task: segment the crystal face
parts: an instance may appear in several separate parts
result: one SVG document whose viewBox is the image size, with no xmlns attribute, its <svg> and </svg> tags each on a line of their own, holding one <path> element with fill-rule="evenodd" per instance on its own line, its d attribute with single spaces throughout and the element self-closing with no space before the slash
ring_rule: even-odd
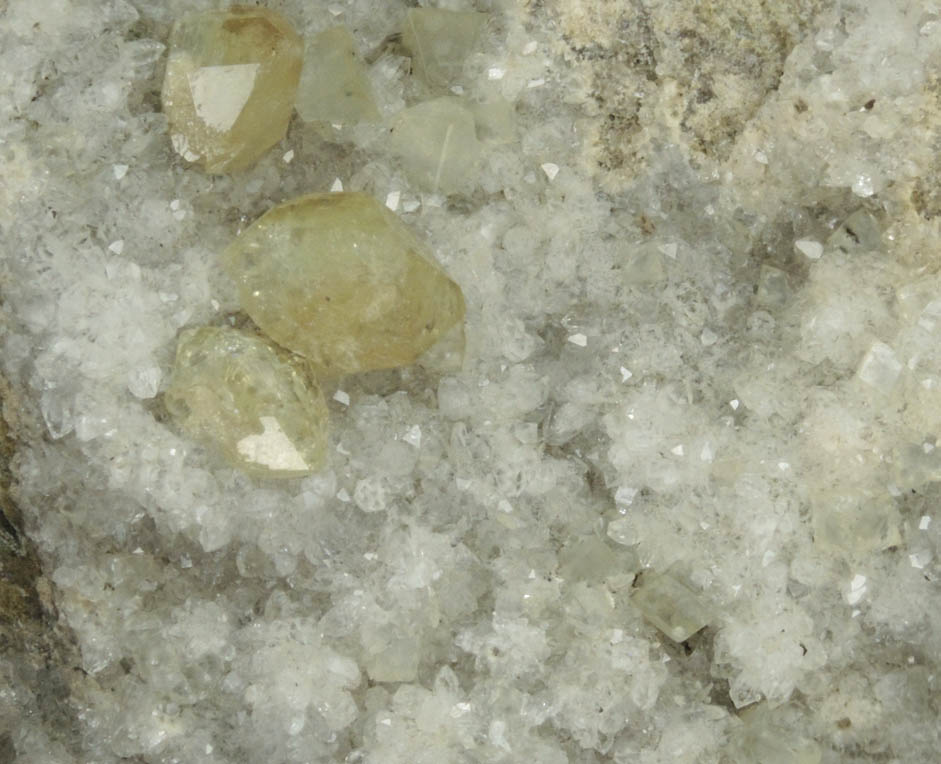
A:
<svg viewBox="0 0 941 764">
<path fill-rule="evenodd" d="M 162 93 L 163 110 L 167 116 L 172 146 L 185 160 L 201 164 L 209 173 L 223 173 L 249 167 L 268 149 L 284 137 L 291 116 L 302 64 L 302 42 L 286 20 L 278 14 L 261 7 L 236 6 L 227 10 L 188 15 L 175 24 L 170 36 L 168 60 Z"/>
<path fill-rule="evenodd" d="M 436 87 L 444 87 L 454 82 L 461 74 L 465 59 L 473 49 L 486 18 L 485 14 L 473 12 L 461 12 L 432 8 L 413 8 L 408 11 L 402 33 L 402 41 L 405 48 L 411 53 L 415 72 L 430 85 Z"/>
<path fill-rule="evenodd" d="M 668 573 L 661 574 L 645 573 L 633 595 L 632 600 L 648 621 L 674 641 L 681 642 L 685 640 L 708 624 L 711 620 L 709 612 L 692 590 Z"/>
<path fill-rule="evenodd" d="M 457 98 L 442 97 L 405 109 L 393 118 L 388 145 L 390 152 L 397 156 L 407 174 L 417 185 L 434 192 L 450 193 L 465 189 L 474 182 L 476 168 L 481 152 L 477 138 L 474 116 Z"/>
<path fill-rule="evenodd" d="M 365 68 L 355 52 L 353 39 L 348 27 L 338 26 L 324 31 L 308 43 L 298 91 L 296 108 L 302 119 L 308 122 L 319 121 L 342 124 L 356 124 L 361 121 L 378 122 L 380 117 Z"/>
<path fill-rule="evenodd" d="M 274 347 L 263 339 L 235 329 L 220 327 L 205 327 L 183 332 L 179 341 L 171 381 L 164 397 L 167 409 L 183 431 L 217 450 L 234 466 L 257 477 L 294 477 L 309 474 L 322 466 L 325 458 L 327 434 L 327 409 L 321 390 L 307 372 L 304 362 Z"/>
<path fill-rule="evenodd" d="M 272 208 L 241 234 L 223 255 L 226 267 L 239 286 L 241 304 L 255 322 L 273 341 L 309 359 L 320 374 L 338 375 L 412 364 L 443 335 L 463 320 L 465 307 L 461 289 L 431 260 L 426 248 L 394 214 L 371 197 L 360 193 L 311 194 Z"/>
</svg>

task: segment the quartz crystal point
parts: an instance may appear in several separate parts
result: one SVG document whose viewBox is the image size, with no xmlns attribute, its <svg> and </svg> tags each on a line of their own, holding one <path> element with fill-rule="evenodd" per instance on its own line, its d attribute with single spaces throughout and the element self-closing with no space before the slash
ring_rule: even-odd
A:
<svg viewBox="0 0 941 764">
<path fill-rule="evenodd" d="M 373 198 L 361 193 L 329 193 L 304 196 L 271 209 L 243 232 L 225 252 L 224 263 L 239 287 L 241 303 L 256 324 L 275 342 L 309 359 L 320 374 L 334 376 L 412 364 L 441 337 L 463 320 L 465 307 L 461 290 L 431 259 L 426 248 L 396 216 Z"/>
<path fill-rule="evenodd" d="M 407 13 L 402 33 L 402 43 L 411 55 L 414 71 L 428 84 L 434 87 L 443 88 L 453 83 L 462 72 L 465 60 L 474 46 L 487 15 L 475 12 L 461 12 L 431 8 L 412 8 Z"/>
<path fill-rule="evenodd" d="M 162 93 L 163 110 L 167 116 L 173 148 L 186 160 L 200 163 L 209 173 L 225 173 L 250 166 L 268 149 L 284 137 L 292 112 L 302 64 L 303 42 L 283 17 L 262 7 L 235 6 L 226 10 L 193 14 L 181 18 L 174 26 L 170 36 L 168 58 Z"/>
<path fill-rule="evenodd" d="M 180 335 L 173 374 L 164 398 L 168 411 L 183 431 L 217 450 L 234 466 L 256 477 L 270 478 L 303 476 L 322 467 L 326 455 L 328 411 L 321 390 L 307 372 L 306 363 L 258 337 L 233 328 L 204 327 L 185 331 Z"/>
</svg>

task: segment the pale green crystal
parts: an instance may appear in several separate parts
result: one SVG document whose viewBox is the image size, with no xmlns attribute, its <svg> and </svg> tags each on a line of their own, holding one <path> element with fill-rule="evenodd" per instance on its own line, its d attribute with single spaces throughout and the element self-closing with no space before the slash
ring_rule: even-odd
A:
<svg viewBox="0 0 941 764">
<path fill-rule="evenodd" d="M 258 477 L 293 477 L 305 475 L 322 467 L 325 458 L 327 439 L 327 408 L 320 388 L 307 372 L 305 363 L 258 337 L 233 328 L 205 327 L 182 332 L 179 340 L 173 372 L 165 397 L 166 408 L 183 431 L 218 451 L 234 466 Z"/>
<path fill-rule="evenodd" d="M 464 61 L 475 45 L 486 15 L 474 12 L 459 12 L 430 8 L 412 8 L 407 13 L 402 33 L 403 46 L 411 53 L 414 71 L 431 86 L 445 87 L 458 78 L 463 69 Z"/>
<path fill-rule="evenodd" d="M 450 193 L 469 188 L 473 183 L 476 167 L 480 157 L 480 146 L 477 139 L 474 115 L 455 97 L 442 97 L 405 109 L 393 118 L 388 145 L 390 151 L 400 159 L 403 168 L 414 183 L 429 191 Z"/>
<path fill-rule="evenodd" d="M 329 193 L 304 196 L 271 209 L 243 232 L 227 250 L 223 261 L 239 288 L 241 304 L 258 326 L 277 343 L 309 359 L 320 374 L 337 375 L 412 364 L 441 337 L 464 318 L 464 300 L 460 288 L 434 263 L 428 250 L 390 210 L 363 193 Z"/>
<path fill-rule="evenodd" d="M 676 642 L 683 642 L 710 622 L 710 617 L 708 611 L 693 591 L 670 574 L 643 573 L 639 585 L 632 595 L 632 601 L 650 623 Z"/>
<path fill-rule="evenodd" d="M 296 108 L 302 119 L 309 122 L 318 121 L 344 125 L 379 121 L 380 117 L 363 64 L 356 54 L 352 35 L 346 26 L 338 26 L 324 31 L 308 43 L 298 90 Z"/>
<path fill-rule="evenodd" d="M 223 173 L 248 167 L 285 135 L 292 112 L 302 61 L 302 42 L 288 22 L 278 14 L 262 7 L 235 6 L 229 9 L 186 15 L 175 24 L 170 36 L 168 57 L 162 93 L 163 110 L 167 117 L 173 147 L 185 160 L 199 163 L 210 173 Z"/>
</svg>

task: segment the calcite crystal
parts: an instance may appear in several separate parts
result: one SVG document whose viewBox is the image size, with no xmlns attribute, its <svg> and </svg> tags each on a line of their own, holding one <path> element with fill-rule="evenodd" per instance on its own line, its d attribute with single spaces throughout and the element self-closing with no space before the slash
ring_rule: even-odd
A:
<svg viewBox="0 0 941 764">
<path fill-rule="evenodd" d="M 412 364 L 450 329 L 464 319 L 464 299 L 460 289 L 432 260 L 426 248 L 390 210 L 363 193 L 328 193 L 304 196 L 271 209 L 241 234 L 225 253 L 224 263 L 239 287 L 241 304 L 258 326 L 275 342 L 309 359 L 319 373 L 331 376 Z"/>
<path fill-rule="evenodd" d="M 209 173 L 224 173 L 248 167 L 286 134 L 301 71 L 303 47 L 299 37 L 283 17 L 263 7 L 235 6 L 227 10 L 193 14 L 181 18 L 173 27 L 162 94 L 163 109 L 168 119 L 170 136 L 174 148 L 186 161 L 199 162 Z"/>
<path fill-rule="evenodd" d="M 486 18 L 485 14 L 474 12 L 461 12 L 432 8 L 412 8 L 407 12 L 402 34 L 403 45 L 412 54 L 413 70 L 431 86 L 442 88 L 454 83 L 462 72 L 465 59 L 473 49 Z"/>
<path fill-rule="evenodd" d="M 352 35 L 347 27 L 339 26 L 325 30 L 307 44 L 297 98 L 296 108 L 301 118 L 307 122 L 315 121 L 341 125 L 354 125 L 362 121 L 378 123 L 380 116 L 363 63 L 356 54 Z"/>
<path fill-rule="evenodd" d="M 307 372 L 305 363 L 258 337 L 236 329 L 223 327 L 205 327 L 184 332 L 180 335 L 172 377 L 164 398 L 167 409 L 183 431 L 218 451 L 234 466 L 257 477 L 295 477 L 311 473 L 323 465 L 327 441 L 327 408 L 320 388 Z"/>
</svg>

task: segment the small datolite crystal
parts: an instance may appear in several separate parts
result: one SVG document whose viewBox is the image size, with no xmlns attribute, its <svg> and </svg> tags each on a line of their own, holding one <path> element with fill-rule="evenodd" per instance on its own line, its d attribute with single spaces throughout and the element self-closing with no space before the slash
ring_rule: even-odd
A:
<svg viewBox="0 0 941 764">
<path fill-rule="evenodd" d="M 190 14 L 177 21 L 170 35 L 168 59 L 162 92 L 163 109 L 167 117 L 172 146 L 185 160 L 201 164 L 209 173 L 224 173 L 246 168 L 285 136 L 293 108 L 302 65 L 303 47 L 301 39 L 283 17 L 263 7 L 235 6 L 226 10 Z"/>
<path fill-rule="evenodd" d="M 314 193 L 272 208 L 243 232 L 225 252 L 224 264 L 238 286 L 242 306 L 256 324 L 276 343 L 310 360 L 318 374 L 331 376 L 411 365 L 440 338 L 464 320 L 465 304 L 461 289 L 436 265 L 424 244 L 391 211 L 367 194 L 342 193 Z"/>
<path fill-rule="evenodd" d="M 167 410 L 185 433 L 222 454 L 231 465 L 257 477 L 270 478 L 303 476 L 323 467 L 327 445 L 328 412 L 322 392 L 308 371 L 306 362 L 278 348 L 263 338 L 233 328 L 221 327 L 203 327 L 184 331 L 180 336 L 172 376 L 164 399 Z"/>
</svg>

